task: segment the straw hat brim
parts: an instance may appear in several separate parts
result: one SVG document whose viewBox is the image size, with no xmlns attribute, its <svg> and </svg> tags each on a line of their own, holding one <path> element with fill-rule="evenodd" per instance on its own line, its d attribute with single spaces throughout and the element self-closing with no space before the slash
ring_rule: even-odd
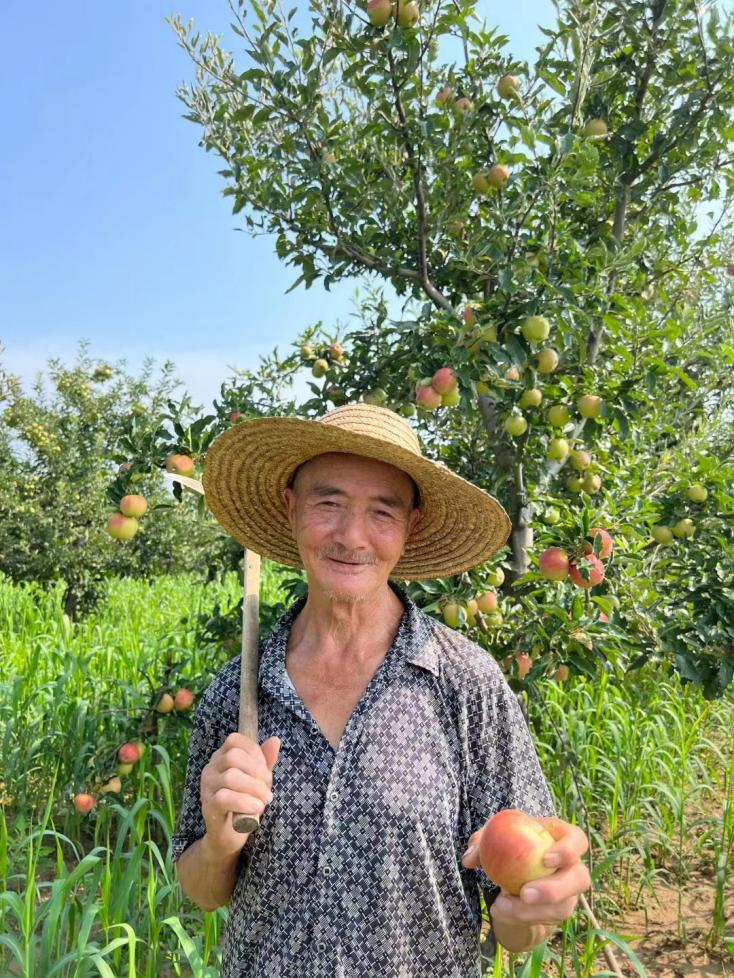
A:
<svg viewBox="0 0 734 978">
<path fill-rule="evenodd" d="M 309 459 L 327 452 L 349 453 L 390 463 L 410 475 L 420 488 L 422 517 L 407 541 L 403 555 L 389 576 L 403 580 L 422 580 L 449 576 L 486 562 L 507 542 L 512 524 L 502 505 L 492 496 L 445 467 L 401 446 L 368 434 L 295 417 L 255 418 L 228 429 L 213 442 L 207 453 L 203 476 L 206 503 L 219 524 L 246 548 L 282 564 L 300 568 L 304 567 L 284 509 L 281 495 L 295 469 Z"/>
</svg>

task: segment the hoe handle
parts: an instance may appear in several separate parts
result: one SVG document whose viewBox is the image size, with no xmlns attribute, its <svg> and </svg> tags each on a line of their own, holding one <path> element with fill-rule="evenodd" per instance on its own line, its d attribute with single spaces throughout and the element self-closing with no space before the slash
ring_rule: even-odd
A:
<svg viewBox="0 0 734 978">
<path fill-rule="evenodd" d="M 258 682 L 259 660 L 259 601 L 260 555 L 250 550 L 244 550 L 244 581 L 239 714 L 238 731 L 258 743 Z M 234 813 L 232 823 L 235 830 L 242 833 L 250 833 L 259 827 L 260 813 Z"/>
</svg>

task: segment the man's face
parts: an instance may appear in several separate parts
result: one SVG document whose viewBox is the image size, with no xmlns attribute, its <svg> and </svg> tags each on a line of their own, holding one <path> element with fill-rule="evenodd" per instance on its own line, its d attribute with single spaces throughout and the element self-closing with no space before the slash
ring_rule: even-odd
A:
<svg viewBox="0 0 734 978">
<path fill-rule="evenodd" d="M 339 600 L 361 601 L 384 586 L 392 570 L 402 555 L 407 538 L 420 517 L 420 510 L 413 508 L 413 483 L 409 476 L 390 464 L 349 454 L 327 453 L 310 460 L 299 469 L 293 488 L 284 489 L 283 500 L 309 583 Z"/>
</svg>

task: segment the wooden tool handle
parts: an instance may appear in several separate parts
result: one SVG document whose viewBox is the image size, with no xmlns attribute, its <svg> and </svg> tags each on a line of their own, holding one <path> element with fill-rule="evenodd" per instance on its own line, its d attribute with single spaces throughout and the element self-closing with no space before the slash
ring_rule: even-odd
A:
<svg viewBox="0 0 734 978">
<path fill-rule="evenodd" d="M 240 694 L 238 731 L 258 743 L 258 682 L 259 660 L 259 601 L 260 555 L 250 550 L 244 550 L 244 584 L 242 630 Z M 242 833 L 250 833 L 260 825 L 260 814 L 234 813 L 232 825 L 235 830 Z"/>
</svg>

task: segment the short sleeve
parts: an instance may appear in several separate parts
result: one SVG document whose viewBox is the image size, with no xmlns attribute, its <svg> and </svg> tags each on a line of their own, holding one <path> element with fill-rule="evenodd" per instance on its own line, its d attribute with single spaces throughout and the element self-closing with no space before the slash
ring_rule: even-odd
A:
<svg viewBox="0 0 734 978">
<path fill-rule="evenodd" d="M 468 777 L 467 789 L 472 832 L 482 827 L 493 814 L 505 808 L 521 809 L 533 817 L 552 816 L 556 814 L 552 794 L 542 772 L 530 732 L 515 695 L 505 680 L 494 660 L 488 658 L 486 670 L 469 696 L 467 726 L 469 738 Z M 489 904 L 499 890 L 481 869 L 475 869 L 476 880 Z"/>
<path fill-rule="evenodd" d="M 201 807 L 200 788 L 202 771 L 209 761 L 212 755 L 221 745 L 219 741 L 218 730 L 208 705 L 206 692 L 200 701 L 195 715 L 189 743 L 189 753 L 182 802 L 178 813 L 174 834 L 171 841 L 173 862 L 176 862 L 183 852 L 193 843 L 204 836 L 206 830 Z"/>
</svg>

